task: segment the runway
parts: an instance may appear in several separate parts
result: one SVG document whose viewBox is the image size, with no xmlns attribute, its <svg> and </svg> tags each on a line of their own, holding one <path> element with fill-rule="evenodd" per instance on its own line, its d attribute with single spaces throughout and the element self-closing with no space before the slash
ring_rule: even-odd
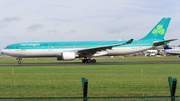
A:
<svg viewBox="0 0 180 101">
<path fill-rule="evenodd" d="M 66 63 L 68 62 L 64 63 L 62 62 L 60 63 L 29 63 L 15 64 L 0 64 L 0 66 L 45 66 L 60 65 L 118 65 L 133 64 L 180 64 L 180 61 L 143 61 L 139 62 L 104 62 L 90 63 L 73 62 L 70 62 Z"/>
</svg>

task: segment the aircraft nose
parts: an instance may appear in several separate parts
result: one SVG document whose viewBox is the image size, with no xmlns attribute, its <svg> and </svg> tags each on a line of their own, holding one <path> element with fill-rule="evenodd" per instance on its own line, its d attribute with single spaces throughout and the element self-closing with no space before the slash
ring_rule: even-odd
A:
<svg viewBox="0 0 180 101">
<path fill-rule="evenodd" d="M 1 54 L 3 54 L 3 50 L 2 49 Z"/>
<path fill-rule="evenodd" d="M 1 50 L 1 54 L 4 54 L 5 50 Z"/>
</svg>

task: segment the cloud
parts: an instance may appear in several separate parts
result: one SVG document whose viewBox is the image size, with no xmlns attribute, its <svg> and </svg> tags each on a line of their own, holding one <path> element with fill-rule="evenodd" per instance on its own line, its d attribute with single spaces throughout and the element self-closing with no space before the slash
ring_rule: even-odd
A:
<svg viewBox="0 0 180 101">
<path fill-rule="evenodd" d="M 56 22 L 79 22 L 81 20 L 78 18 L 57 18 L 53 17 L 55 18 L 46 18 L 45 21 Z"/>
<path fill-rule="evenodd" d="M 30 25 L 27 29 L 32 32 L 36 31 L 38 29 L 43 27 L 43 25 L 39 24 L 32 24 L 34 25 Z"/>
<path fill-rule="evenodd" d="M 8 35 L 9 36 L 3 36 L 3 38 L 8 39 L 16 39 L 16 37 Z"/>
<path fill-rule="evenodd" d="M 20 18 L 18 17 L 7 17 L 2 20 L 0 20 L 0 29 L 5 27 L 11 23 L 12 22 L 16 21 L 20 21 Z"/>
<path fill-rule="evenodd" d="M 118 28 L 116 28 L 108 29 L 106 33 L 109 34 L 118 34 L 123 32 L 129 30 L 133 29 L 136 25 L 131 25 L 133 26 L 122 26 Z"/>
<path fill-rule="evenodd" d="M 70 32 L 64 33 L 67 34 L 71 34 L 79 32 L 76 30 L 71 30 Z"/>
<path fill-rule="evenodd" d="M 47 33 L 54 33 L 58 31 L 55 29 L 53 30 L 48 30 Z"/>
<path fill-rule="evenodd" d="M 52 30 L 48 30 L 47 32 L 48 34 L 52 34 L 57 35 L 58 33 L 56 29 Z"/>
<path fill-rule="evenodd" d="M 20 18 L 16 17 L 7 17 L 5 18 L 1 21 L 6 22 L 19 21 L 20 21 Z"/>
</svg>

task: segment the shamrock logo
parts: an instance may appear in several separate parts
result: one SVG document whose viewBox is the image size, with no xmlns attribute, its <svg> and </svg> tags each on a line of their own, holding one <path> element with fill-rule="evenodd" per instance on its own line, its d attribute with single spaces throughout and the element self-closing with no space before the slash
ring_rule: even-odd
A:
<svg viewBox="0 0 180 101">
<path fill-rule="evenodd" d="M 165 29 L 163 29 L 163 25 L 158 25 L 156 30 L 155 28 L 152 32 L 152 34 L 155 34 L 155 37 L 158 33 L 162 35 L 165 34 Z"/>
</svg>

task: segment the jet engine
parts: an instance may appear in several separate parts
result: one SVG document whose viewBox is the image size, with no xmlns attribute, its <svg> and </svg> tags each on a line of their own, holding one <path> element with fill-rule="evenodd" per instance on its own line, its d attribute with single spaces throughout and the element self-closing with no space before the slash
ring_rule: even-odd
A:
<svg viewBox="0 0 180 101">
<path fill-rule="evenodd" d="M 77 57 L 76 56 L 75 52 L 63 52 L 63 54 L 62 52 L 60 57 L 57 57 L 57 60 L 73 60 Z"/>
</svg>

